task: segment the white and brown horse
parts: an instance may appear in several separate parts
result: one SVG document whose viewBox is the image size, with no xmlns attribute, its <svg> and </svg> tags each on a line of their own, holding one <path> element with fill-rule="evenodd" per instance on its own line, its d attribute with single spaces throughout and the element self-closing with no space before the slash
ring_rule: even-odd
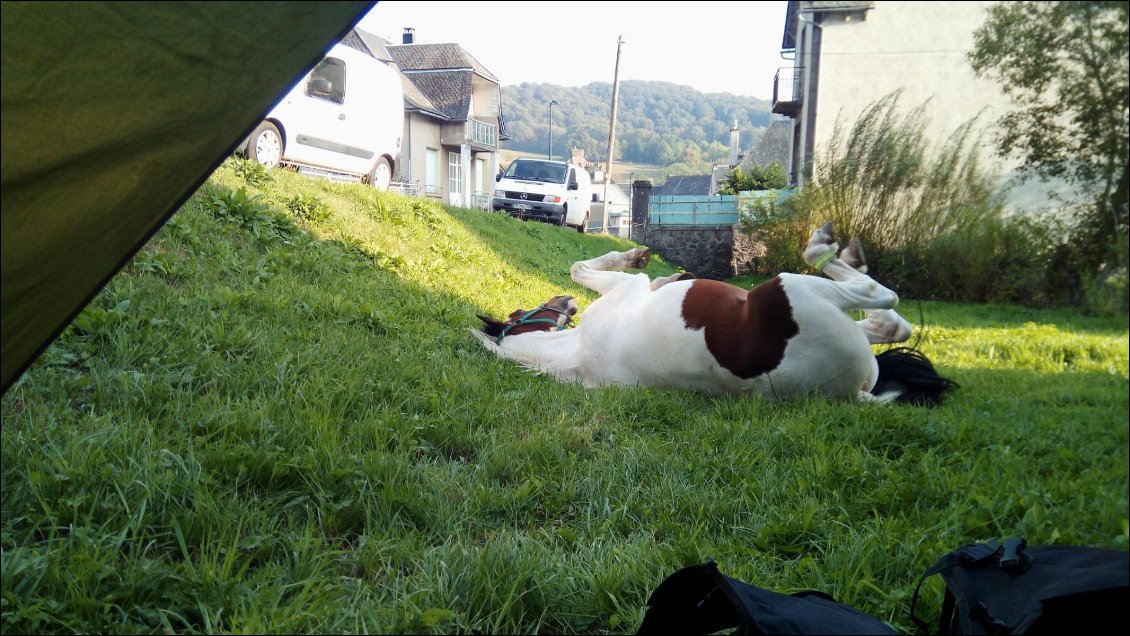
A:
<svg viewBox="0 0 1130 636">
<path fill-rule="evenodd" d="M 894 311 L 899 296 L 869 277 L 857 239 L 839 254 L 830 222 L 814 232 L 804 253 L 805 262 L 829 277 L 783 273 L 748 291 L 726 283 L 682 274 L 651 280 L 644 273 L 630 274 L 619 270 L 646 267 L 651 252 L 644 248 L 612 253 L 572 265 L 572 280 L 601 294 L 586 310 L 581 324 L 565 331 L 578 309 L 573 297 L 557 296 L 531 311 L 517 310 L 504 322 L 481 316 L 484 329 L 476 334 L 490 351 L 556 379 L 588 386 L 640 386 L 681 388 L 713 393 L 755 393 L 771 399 L 786 399 L 815 394 L 873 402 L 896 401 L 932 405 L 957 384 L 938 375 L 929 360 L 915 349 L 902 347 L 874 355 L 870 345 L 905 342 L 911 335 L 911 325 Z M 845 310 L 865 310 L 865 319 L 854 321 Z"/>
</svg>

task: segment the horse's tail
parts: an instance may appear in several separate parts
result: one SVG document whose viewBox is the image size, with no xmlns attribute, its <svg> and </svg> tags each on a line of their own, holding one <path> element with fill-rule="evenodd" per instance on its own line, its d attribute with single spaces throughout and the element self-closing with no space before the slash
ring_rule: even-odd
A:
<svg viewBox="0 0 1130 636">
<path fill-rule="evenodd" d="M 898 347 L 886 351 L 876 356 L 879 368 L 879 376 L 876 384 L 871 393 L 876 396 L 882 396 L 887 393 L 898 393 L 894 401 L 921 406 L 936 406 L 940 404 L 945 393 L 960 386 L 957 382 L 940 376 L 928 358 L 917 349 L 910 347 Z"/>
</svg>

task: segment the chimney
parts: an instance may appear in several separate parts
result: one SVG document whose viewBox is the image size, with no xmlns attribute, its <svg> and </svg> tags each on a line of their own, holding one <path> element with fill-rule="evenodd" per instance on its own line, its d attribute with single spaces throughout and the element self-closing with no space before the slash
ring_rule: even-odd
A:
<svg viewBox="0 0 1130 636">
<path fill-rule="evenodd" d="M 413 37 L 414 28 L 410 27 L 404 27 L 404 32 L 402 36 L 402 44 L 414 44 L 414 35 Z"/>
<path fill-rule="evenodd" d="M 729 165 L 731 169 L 737 167 L 739 158 L 739 133 L 736 120 L 735 119 L 730 131 L 730 148 Z"/>
</svg>

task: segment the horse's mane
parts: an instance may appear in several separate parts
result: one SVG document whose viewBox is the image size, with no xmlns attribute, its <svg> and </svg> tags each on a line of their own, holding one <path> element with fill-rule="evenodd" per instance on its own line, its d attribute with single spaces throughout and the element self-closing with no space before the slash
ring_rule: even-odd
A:
<svg viewBox="0 0 1130 636">
<path fill-rule="evenodd" d="M 891 392 L 900 393 L 894 401 L 921 406 L 936 406 L 940 404 L 945 393 L 961 386 L 956 382 L 939 375 L 931 362 L 921 351 L 912 347 L 898 347 L 882 352 L 876 356 L 879 368 L 879 378 L 871 393 L 878 396 Z"/>
</svg>

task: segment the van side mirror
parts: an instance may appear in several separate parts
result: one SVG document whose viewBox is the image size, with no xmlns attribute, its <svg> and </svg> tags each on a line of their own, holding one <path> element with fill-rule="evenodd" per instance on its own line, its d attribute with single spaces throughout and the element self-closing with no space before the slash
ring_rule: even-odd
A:
<svg viewBox="0 0 1130 636">
<path fill-rule="evenodd" d="M 309 86 L 309 93 L 320 96 L 329 96 L 332 92 L 332 85 L 329 80 L 322 78 L 315 78 L 310 81 Z"/>
<path fill-rule="evenodd" d="M 569 190 L 578 190 L 579 188 L 579 184 L 575 181 L 568 184 L 567 189 Z"/>
<path fill-rule="evenodd" d="M 500 173 L 498 174 L 496 174 L 495 179 L 496 182 L 500 182 L 501 179 L 503 175 Z"/>
</svg>

